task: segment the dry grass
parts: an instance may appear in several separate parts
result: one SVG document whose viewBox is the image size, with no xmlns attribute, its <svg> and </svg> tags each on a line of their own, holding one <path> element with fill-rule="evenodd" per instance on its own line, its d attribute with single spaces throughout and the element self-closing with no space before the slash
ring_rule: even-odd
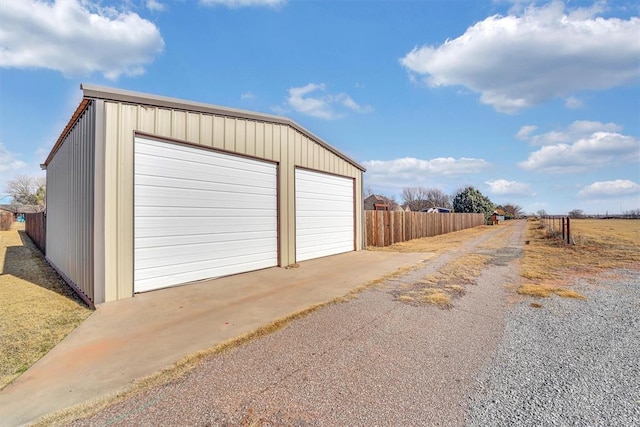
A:
<svg viewBox="0 0 640 427">
<path fill-rule="evenodd" d="M 411 240 L 406 242 L 397 243 L 393 245 L 385 247 L 367 247 L 367 250 L 380 251 L 409 253 L 422 252 L 427 252 L 440 253 L 449 251 L 458 248 L 470 240 L 478 237 L 487 232 L 492 230 L 492 226 L 481 226 L 437 236 Z"/>
<path fill-rule="evenodd" d="M 17 223 L 8 231 L 0 231 L 0 267 L 2 271 L 0 278 L 0 341 L 0 389 L 3 388 L 44 355 L 89 316 L 92 312 L 59 277 L 44 260 L 42 255 L 24 233 L 24 224 Z"/>
<path fill-rule="evenodd" d="M 484 255 L 471 253 L 456 258 L 442 267 L 435 273 L 404 287 L 393 293 L 398 301 L 413 305 L 432 304 L 444 309 L 452 307 L 452 300 L 465 294 L 465 286 L 474 284 L 491 257 Z M 472 240 L 478 238 L 487 233 L 497 231 L 495 226 L 481 226 L 442 235 L 403 242 L 381 248 L 367 248 L 371 250 L 397 252 L 425 252 L 439 254 L 458 249 Z M 488 239 L 479 247 L 486 248 L 499 248 L 504 246 L 504 238 L 510 231 L 507 226 L 503 229 Z"/>
<path fill-rule="evenodd" d="M 413 283 L 402 287 L 394 293 L 397 300 L 406 303 L 413 305 L 432 304 L 444 309 L 453 307 L 452 299 L 460 297 L 466 293 L 465 286 L 475 284 L 477 279 L 490 257 L 477 254 L 468 254 L 457 258 L 446 264 L 435 273 Z"/>
<path fill-rule="evenodd" d="M 540 284 L 528 284 L 520 286 L 517 290 L 517 294 L 544 298 L 549 297 L 554 294 L 563 297 L 567 298 L 582 299 L 586 299 L 584 296 L 572 290 L 560 287 L 553 286 Z"/>
<path fill-rule="evenodd" d="M 522 286 L 518 292 L 525 295 L 540 293 L 547 294 L 547 288 L 556 289 L 551 294 L 572 298 L 581 297 L 561 287 L 577 276 L 587 277 L 614 268 L 637 266 L 640 261 L 640 221 L 632 220 L 595 220 L 571 220 L 571 229 L 575 245 L 568 245 L 554 237 L 552 232 L 544 228 L 539 220 L 528 220 L 527 238 L 531 244 L 525 245 L 523 257 L 520 267 L 520 275 L 529 282 Z M 531 284 L 546 289 L 522 288 Z"/>
</svg>

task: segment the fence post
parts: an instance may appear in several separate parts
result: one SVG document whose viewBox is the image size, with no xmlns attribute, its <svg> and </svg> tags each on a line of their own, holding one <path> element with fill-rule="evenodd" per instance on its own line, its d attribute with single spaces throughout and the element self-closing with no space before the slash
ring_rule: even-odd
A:
<svg viewBox="0 0 640 427">
<path fill-rule="evenodd" d="M 568 216 L 566 219 L 567 235 L 566 240 L 567 238 L 567 244 L 570 244 L 570 219 Z"/>
<path fill-rule="evenodd" d="M 565 217 L 562 217 L 562 238 L 564 241 L 565 237 Z"/>
</svg>

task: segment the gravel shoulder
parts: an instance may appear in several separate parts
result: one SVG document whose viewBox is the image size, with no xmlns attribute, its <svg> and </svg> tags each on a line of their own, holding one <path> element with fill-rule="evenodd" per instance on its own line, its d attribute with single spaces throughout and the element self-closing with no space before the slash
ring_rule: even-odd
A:
<svg viewBox="0 0 640 427">
<path fill-rule="evenodd" d="M 640 271 L 630 269 L 617 269 L 591 278 L 578 280 L 572 288 L 587 297 L 586 301 L 558 298 L 539 300 L 542 308 L 531 308 L 529 298 L 513 306 L 505 318 L 505 333 L 496 353 L 488 367 L 478 378 L 475 392 L 470 401 L 467 426 L 640 426 Z"/>
<path fill-rule="evenodd" d="M 405 283 L 417 280 L 452 259 L 476 251 L 488 252 L 479 246 L 488 239 L 500 235 L 504 244 L 493 250 L 495 262 L 488 265 L 462 298 L 455 300 L 453 308 L 444 310 L 428 305 L 416 306 L 397 301 L 392 293 L 400 284 L 397 279 L 359 294 L 357 298 L 328 306 L 294 322 L 285 328 L 225 353 L 212 356 L 188 374 L 169 383 L 124 400 L 86 419 L 75 421 L 73 425 L 395 425 L 463 425 L 468 408 L 468 398 L 474 391 L 474 380 L 491 359 L 502 335 L 507 308 L 505 284 L 517 280 L 516 268 L 518 249 L 523 244 L 525 221 L 503 227 L 498 227 L 453 253 L 448 253 L 412 270 L 399 281 Z"/>
</svg>

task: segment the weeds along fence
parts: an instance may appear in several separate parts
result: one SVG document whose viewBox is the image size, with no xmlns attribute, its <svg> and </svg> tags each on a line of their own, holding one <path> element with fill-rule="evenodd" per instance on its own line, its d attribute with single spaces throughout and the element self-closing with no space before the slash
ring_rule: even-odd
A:
<svg viewBox="0 0 640 427">
<path fill-rule="evenodd" d="M 540 220 L 545 227 L 550 231 L 552 235 L 565 242 L 568 244 L 572 244 L 571 229 L 571 222 L 569 216 L 541 216 Z"/>
<path fill-rule="evenodd" d="M 468 213 L 432 213 L 365 210 L 366 246 L 375 246 L 380 247 L 387 246 L 397 243 L 419 238 L 435 236 L 478 226 L 485 224 L 484 214 Z"/>
<path fill-rule="evenodd" d="M 41 212 L 37 213 L 25 213 L 25 229 L 26 233 L 40 250 L 45 254 L 46 242 L 46 212 Z"/>
</svg>

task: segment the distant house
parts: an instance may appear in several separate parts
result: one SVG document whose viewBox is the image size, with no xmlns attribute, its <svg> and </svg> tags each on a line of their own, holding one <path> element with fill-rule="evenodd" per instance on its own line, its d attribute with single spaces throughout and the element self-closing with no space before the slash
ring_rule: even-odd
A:
<svg viewBox="0 0 640 427">
<path fill-rule="evenodd" d="M 14 215 L 14 219 L 18 221 L 24 221 L 24 214 L 28 213 L 32 213 L 41 212 L 42 210 L 41 206 L 26 205 L 2 204 L 0 207 L 0 211 L 4 211 L 12 213 Z"/>
<path fill-rule="evenodd" d="M 489 221 L 493 224 L 499 224 L 505 221 L 505 216 L 503 215 L 499 215 L 499 213 L 495 211 L 494 212 L 489 218 Z"/>
<path fill-rule="evenodd" d="M 390 207 L 389 200 L 382 196 L 376 195 L 372 195 L 364 199 L 364 210 L 391 210 Z"/>
<path fill-rule="evenodd" d="M 423 209 L 422 212 L 433 213 L 451 213 L 451 209 L 447 208 L 439 207 L 431 207 L 433 208 Z"/>
</svg>

